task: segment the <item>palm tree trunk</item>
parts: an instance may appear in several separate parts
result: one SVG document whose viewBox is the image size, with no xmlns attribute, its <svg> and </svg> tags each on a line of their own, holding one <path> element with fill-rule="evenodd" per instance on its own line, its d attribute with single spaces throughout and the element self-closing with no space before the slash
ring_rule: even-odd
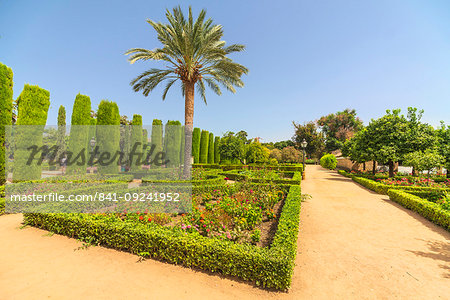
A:
<svg viewBox="0 0 450 300">
<path fill-rule="evenodd" d="M 186 179 L 190 178 L 191 174 L 191 167 L 192 145 L 193 119 L 194 113 L 194 92 L 195 84 L 192 82 L 184 82 L 185 88 L 185 142 L 184 157 L 184 161 L 183 178 Z"/>
</svg>

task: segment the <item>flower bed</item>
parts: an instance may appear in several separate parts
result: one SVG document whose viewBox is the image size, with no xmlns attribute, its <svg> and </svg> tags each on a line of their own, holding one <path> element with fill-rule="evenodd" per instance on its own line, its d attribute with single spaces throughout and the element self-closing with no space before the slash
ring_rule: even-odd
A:
<svg viewBox="0 0 450 300">
<path fill-rule="evenodd" d="M 207 270 L 237 277 L 254 282 L 264 287 L 285 290 L 290 286 L 296 252 L 296 245 L 299 223 L 299 216 L 301 204 L 301 190 L 299 185 L 293 185 L 289 189 L 278 223 L 277 229 L 271 245 L 263 248 L 247 243 L 238 243 L 233 241 L 226 236 L 215 236 L 203 233 L 196 230 L 186 230 L 188 218 L 191 217 L 191 227 L 202 219 L 198 212 L 194 212 L 192 216 L 178 216 L 183 222 L 179 228 L 161 225 L 153 220 L 149 221 L 140 215 L 132 216 L 134 220 L 122 219 L 116 215 L 58 214 L 24 214 L 25 223 L 71 237 L 75 237 L 88 242 L 131 252 L 137 254 L 161 259 L 176 264 L 182 264 L 189 267 L 196 267 Z M 232 202 L 222 201 L 217 206 L 221 209 Z M 247 202 L 239 207 L 239 213 L 244 213 Z M 247 227 L 253 217 L 247 216 Z M 251 202 L 253 207 L 258 202 Z M 265 211 L 261 206 L 261 212 Z M 236 207 L 229 209 L 233 211 Z M 204 215 L 203 220 L 207 220 Z"/>
<path fill-rule="evenodd" d="M 387 192 L 391 200 L 396 202 L 405 207 L 414 211 L 418 213 L 422 216 L 436 224 L 441 226 L 450 232 L 450 212 L 448 202 L 444 203 L 434 203 L 402 190 L 391 189 Z"/>
</svg>

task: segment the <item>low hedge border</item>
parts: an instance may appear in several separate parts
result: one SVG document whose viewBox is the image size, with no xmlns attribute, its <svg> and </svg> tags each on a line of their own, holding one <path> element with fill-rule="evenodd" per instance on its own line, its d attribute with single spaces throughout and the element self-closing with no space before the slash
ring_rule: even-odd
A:
<svg viewBox="0 0 450 300">
<path fill-rule="evenodd" d="M 259 178 L 252 178 L 247 175 L 241 174 L 234 172 L 221 172 L 218 174 L 225 176 L 231 180 L 240 181 L 246 180 L 247 181 L 253 183 L 273 183 L 279 185 L 287 184 L 288 185 L 300 185 L 301 183 L 302 176 L 301 172 L 283 172 L 286 173 L 292 173 L 292 178 L 290 179 L 278 179 L 274 180 Z"/>
<path fill-rule="evenodd" d="M 354 176 L 351 178 L 356 182 L 371 190 L 376 192 L 380 194 L 384 194 L 387 195 L 387 194 L 390 189 L 394 189 L 408 191 L 417 191 L 438 192 L 450 192 L 450 188 L 439 188 L 429 187 L 407 186 L 399 186 L 387 185 L 368 179 L 360 177 Z"/>
<path fill-rule="evenodd" d="M 391 200 L 398 203 L 404 207 L 416 212 L 425 218 L 436 224 L 441 226 L 450 232 L 450 211 L 445 210 L 440 207 L 440 205 L 426 200 L 401 190 L 391 189 L 387 192 Z"/>
<path fill-rule="evenodd" d="M 148 225 L 136 224 L 129 226 L 122 222 L 110 222 L 103 220 L 95 220 L 85 215 L 61 214 L 24 214 L 24 223 L 64 235 L 81 239 L 81 240 L 121 250 L 125 250 L 135 254 L 144 255 L 163 260 L 171 263 L 194 267 L 240 278 L 253 282 L 262 287 L 286 290 L 290 287 L 297 248 L 297 243 L 301 202 L 301 186 L 291 186 L 283 207 L 276 233 L 271 247 L 262 248 L 252 245 L 234 243 L 229 241 L 205 237 L 195 234 L 188 234 L 155 224 Z"/>
<path fill-rule="evenodd" d="M 259 165 L 252 165 L 254 164 L 246 165 L 229 165 L 207 164 L 193 164 L 192 167 L 193 168 L 216 169 L 220 169 L 224 171 L 236 170 L 247 169 L 259 169 L 263 168 L 267 169 L 274 170 L 289 172 L 302 172 L 303 168 L 302 164 L 290 164 L 268 165 L 263 165 L 265 164 Z"/>
<path fill-rule="evenodd" d="M 147 178 L 143 177 L 142 180 L 143 183 L 192 183 L 192 185 L 205 185 L 203 184 L 209 185 L 213 185 L 219 183 L 224 182 L 224 176 L 220 175 L 209 175 L 210 178 L 203 180 L 158 180 L 152 179 L 147 177 Z"/>
<path fill-rule="evenodd" d="M 3 215 L 5 212 L 5 198 L 0 198 L 0 215 Z"/>
</svg>

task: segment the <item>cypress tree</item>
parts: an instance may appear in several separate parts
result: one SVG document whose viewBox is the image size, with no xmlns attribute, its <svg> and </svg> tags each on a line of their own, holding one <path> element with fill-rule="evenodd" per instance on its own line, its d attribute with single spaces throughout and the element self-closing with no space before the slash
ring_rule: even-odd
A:
<svg viewBox="0 0 450 300">
<path fill-rule="evenodd" d="M 166 125 L 165 135 L 164 139 L 166 156 L 168 161 L 169 161 L 168 165 L 172 167 L 180 166 L 180 160 L 181 138 L 180 132 L 181 128 L 181 123 L 178 121 L 168 121 Z"/>
<path fill-rule="evenodd" d="M 118 172 L 118 158 L 117 156 L 113 159 L 117 151 L 120 150 L 120 116 L 118 107 L 116 103 L 105 100 L 102 100 L 99 105 L 98 109 L 96 135 L 97 133 L 97 144 L 100 153 L 110 153 L 110 158 L 105 157 L 102 164 L 99 160 L 99 173 L 104 174 L 114 174 Z"/>
<path fill-rule="evenodd" d="M 185 126 L 181 126 L 180 135 L 181 142 L 180 153 L 180 164 L 183 164 L 184 162 L 184 157 L 185 139 Z"/>
<path fill-rule="evenodd" d="M 66 142 L 65 138 L 66 130 L 66 112 L 65 108 L 62 104 L 59 108 L 58 113 L 57 126 L 58 124 L 57 141 L 57 145 L 58 149 L 57 156 L 56 156 L 59 161 L 62 157 L 61 157 L 66 150 Z"/>
<path fill-rule="evenodd" d="M 220 141 L 220 137 L 216 136 L 214 142 L 214 163 L 219 164 L 220 162 L 220 156 L 219 149 Z"/>
<path fill-rule="evenodd" d="M 210 133 L 209 136 L 208 154 L 208 164 L 213 164 L 214 162 L 214 134 L 212 133 Z"/>
<path fill-rule="evenodd" d="M 137 154 L 142 153 L 143 145 L 143 137 L 142 120 L 142 116 L 140 115 L 135 114 L 134 116 L 133 114 L 131 133 L 131 139 L 130 150 L 131 152 L 134 148 L 136 155 L 130 161 L 131 170 L 132 172 L 136 172 L 140 171 L 142 166 L 138 163 L 138 158 Z M 141 162 L 146 157 L 142 157 Z"/>
<path fill-rule="evenodd" d="M 200 163 L 200 146 L 201 132 L 200 128 L 195 128 L 193 129 L 192 144 L 192 155 L 194 158 L 194 163 Z"/>
<path fill-rule="evenodd" d="M 91 104 L 90 97 L 80 94 L 78 94 L 75 99 L 71 120 L 71 126 L 68 150 L 69 150 L 73 157 L 68 157 L 67 161 L 70 162 L 67 167 L 67 174 L 86 174 L 87 160 L 86 158 L 83 165 L 81 158 L 74 160 L 84 150 L 84 157 L 88 157 L 89 148 L 88 146 L 90 138 L 89 137 L 89 130 L 91 122 Z"/>
<path fill-rule="evenodd" d="M 12 125 L 13 89 L 13 73 L 11 69 L 5 65 L 0 63 L 0 184 L 4 183 L 7 176 L 5 166 L 6 131 L 4 126 Z"/>
<path fill-rule="evenodd" d="M 208 155 L 209 137 L 209 132 L 205 130 L 202 130 L 201 132 L 200 143 L 200 163 L 205 164 L 208 162 Z"/>
<path fill-rule="evenodd" d="M 34 126 L 16 126 L 15 137 L 14 165 L 13 176 L 15 181 L 26 180 L 33 180 L 41 178 L 41 167 L 37 162 L 40 156 L 35 158 L 31 165 L 26 165 L 30 154 L 29 147 L 32 146 L 42 147 L 43 141 L 43 134 L 47 118 L 48 109 L 50 105 L 50 92 L 36 86 L 25 84 L 24 88 L 17 100 L 18 108 L 18 116 L 16 125 L 36 125 Z"/>
<path fill-rule="evenodd" d="M 155 158 L 155 155 L 159 152 L 163 151 L 163 134 L 162 121 L 157 119 L 154 119 L 152 123 L 151 142 L 155 147 L 151 158 L 152 162 Z M 153 163 L 152 167 L 158 167 Z"/>
</svg>

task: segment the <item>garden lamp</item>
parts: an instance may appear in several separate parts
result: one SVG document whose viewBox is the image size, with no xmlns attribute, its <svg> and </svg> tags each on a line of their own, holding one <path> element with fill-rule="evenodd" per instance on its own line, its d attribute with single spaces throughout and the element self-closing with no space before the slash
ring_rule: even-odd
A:
<svg viewBox="0 0 450 300">
<path fill-rule="evenodd" d="M 307 143 L 305 139 L 303 139 L 302 143 L 301 141 L 301 146 L 303 150 L 303 173 L 305 170 L 305 150 L 306 148 L 308 143 Z"/>
</svg>

